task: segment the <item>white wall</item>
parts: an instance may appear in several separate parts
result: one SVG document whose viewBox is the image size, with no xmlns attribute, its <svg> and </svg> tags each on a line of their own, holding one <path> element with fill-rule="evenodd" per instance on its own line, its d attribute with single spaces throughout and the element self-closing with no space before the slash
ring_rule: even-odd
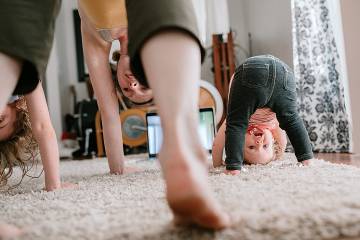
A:
<svg viewBox="0 0 360 240">
<path fill-rule="evenodd" d="M 292 33 L 291 0 L 245 0 L 245 12 L 246 22 L 248 26 L 248 31 L 251 32 L 252 38 L 252 45 L 253 55 L 267 54 L 271 54 L 281 59 L 290 66 L 293 66 Z"/>
<path fill-rule="evenodd" d="M 359 13 L 360 7 L 360 0 L 344 0 L 340 1 L 341 5 L 342 16 L 343 30 L 344 34 L 345 50 L 347 69 L 347 74 L 349 83 L 350 99 L 353 126 L 352 127 L 353 152 L 360 153 L 360 107 L 359 109 L 360 96 L 359 92 L 360 88 L 360 70 L 359 66 L 360 46 L 360 30 L 358 25 L 360 22 L 360 17 Z"/>
<path fill-rule="evenodd" d="M 230 19 L 230 26 L 235 32 L 235 43 L 239 45 L 242 48 L 237 48 L 237 53 L 240 59 L 245 59 L 246 55 L 245 52 L 250 52 L 248 33 L 251 33 L 252 39 L 252 55 L 269 54 L 273 54 L 286 62 L 289 66 L 293 66 L 292 47 L 292 29 L 291 6 L 291 0 L 228 0 Z"/>
<path fill-rule="evenodd" d="M 207 55 L 204 62 L 202 66 L 201 77 L 205 80 L 211 83 L 214 83 L 214 75 L 211 69 L 212 67 L 212 35 L 215 34 L 227 33 L 230 29 L 229 17 L 228 4 L 225 0 L 193 0 L 195 3 L 195 9 L 198 16 L 197 16 L 200 27 L 201 39 L 204 45 L 207 50 Z"/>
<path fill-rule="evenodd" d="M 230 23 L 230 28 L 234 33 L 234 42 L 237 46 L 236 49 L 238 53 L 238 61 L 241 62 L 247 57 L 248 49 L 248 35 L 247 37 L 248 32 L 246 24 L 245 13 L 246 9 L 245 9 L 243 0 L 227 0 L 228 2 L 229 17 Z M 207 48 L 207 56 L 202 66 L 202 71 L 201 78 L 211 83 L 214 83 L 214 75 L 211 69 L 212 67 L 212 55 L 211 57 L 212 50 L 211 45 L 212 43 L 208 36 L 204 37 L 206 43 L 205 47 Z M 215 11 L 210 11 L 214 14 L 219 14 Z M 207 9 L 208 11 L 212 9 Z M 215 16 L 218 18 L 220 16 Z"/>
<path fill-rule="evenodd" d="M 238 46 L 235 48 L 236 54 L 241 62 L 248 57 L 249 49 L 249 40 L 248 35 L 249 29 L 248 24 L 248 20 L 246 16 L 247 8 L 245 0 L 228 0 L 228 5 L 230 21 L 230 27 L 234 34 L 234 44 Z"/>
<path fill-rule="evenodd" d="M 59 90 L 59 61 L 58 56 L 57 41 L 55 40 L 53 44 L 53 48 L 52 48 L 48 64 L 46 74 L 46 81 L 44 85 L 46 86 L 45 90 L 46 94 L 47 102 L 52 123 L 56 133 L 59 139 L 61 137 L 62 127 L 61 104 L 60 94 Z"/>
<path fill-rule="evenodd" d="M 73 9 L 77 9 L 77 1 L 73 0 L 69 1 L 62 1 L 62 6 L 57 21 L 55 37 L 57 41 L 58 54 L 59 62 L 59 90 L 61 98 L 61 115 L 63 116 L 67 113 L 73 113 L 73 104 L 72 97 L 69 90 L 70 85 L 75 85 L 78 95 L 78 100 L 80 100 L 88 97 L 86 86 L 84 83 L 79 83 L 78 80 L 77 64 L 76 51 L 75 36 L 73 14 Z"/>
</svg>

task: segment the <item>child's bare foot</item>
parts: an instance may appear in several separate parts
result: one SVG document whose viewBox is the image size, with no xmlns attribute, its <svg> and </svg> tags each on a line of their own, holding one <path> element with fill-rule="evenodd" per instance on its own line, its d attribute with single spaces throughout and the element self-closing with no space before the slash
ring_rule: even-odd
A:
<svg viewBox="0 0 360 240">
<path fill-rule="evenodd" d="M 193 150 L 194 148 L 179 147 L 182 145 L 168 144 L 164 144 L 163 149 L 159 155 L 159 159 L 162 167 L 167 187 L 167 198 L 169 205 L 173 212 L 175 223 L 180 224 L 196 224 L 202 227 L 213 229 L 220 229 L 230 226 L 230 221 L 229 216 L 222 210 L 212 195 L 207 182 L 207 169 L 205 163 L 206 155 L 200 150 Z"/>
<path fill-rule="evenodd" d="M 22 235 L 23 233 L 23 231 L 16 227 L 12 225 L 11 225 L 0 223 L 0 239 L 8 239 L 18 237 Z"/>
<path fill-rule="evenodd" d="M 224 173 L 227 175 L 236 175 L 240 174 L 240 170 L 224 170 Z"/>
</svg>

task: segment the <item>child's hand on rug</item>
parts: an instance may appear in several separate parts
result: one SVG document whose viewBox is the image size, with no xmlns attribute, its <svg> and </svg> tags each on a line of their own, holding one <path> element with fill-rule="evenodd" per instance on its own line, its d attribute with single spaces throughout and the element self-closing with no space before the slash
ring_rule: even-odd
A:
<svg viewBox="0 0 360 240">
<path fill-rule="evenodd" d="M 234 176 L 240 174 L 240 170 L 226 170 L 225 168 L 224 173 L 227 175 L 233 175 Z"/>
<path fill-rule="evenodd" d="M 311 160 L 313 159 L 308 159 L 310 160 L 305 160 L 301 162 L 303 164 L 301 165 L 308 166 L 311 164 Z"/>
<path fill-rule="evenodd" d="M 0 239 L 12 239 L 21 236 L 23 233 L 24 232 L 20 229 L 12 225 L 11 225 L 0 223 Z"/>
<path fill-rule="evenodd" d="M 217 161 L 213 159 L 212 165 L 210 162 L 211 166 L 209 167 L 217 168 L 223 166 L 225 166 L 225 161 L 224 160 L 218 161 Z"/>
</svg>

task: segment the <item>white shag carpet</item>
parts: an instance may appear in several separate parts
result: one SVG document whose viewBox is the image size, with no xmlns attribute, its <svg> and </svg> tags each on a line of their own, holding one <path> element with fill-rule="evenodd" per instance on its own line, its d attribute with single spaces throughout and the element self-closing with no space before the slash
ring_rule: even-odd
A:
<svg viewBox="0 0 360 240">
<path fill-rule="evenodd" d="M 128 165 L 141 167 L 145 171 L 121 176 L 108 175 L 107 159 L 98 159 L 82 161 L 61 161 L 61 173 L 63 181 L 79 183 L 78 189 L 49 192 L 43 191 L 43 175 L 40 179 L 24 180 L 21 186 L 6 193 L 0 191 L 0 222 L 5 222 L 25 229 L 26 233 L 19 239 L 176 239 L 229 239 L 300 240 L 335 239 L 343 237 L 360 237 L 360 168 L 350 166 L 333 164 L 318 160 L 308 167 L 299 167 L 293 154 L 286 154 L 284 159 L 265 166 L 249 166 L 239 176 L 226 176 L 219 169 L 211 171 L 209 180 L 217 198 L 231 215 L 242 219 L 231 228 L 221 231 L 215 232 L 193 227 L 189 228 L 176 227 L 171 223 L 172 217 L 164 197 L 164 185 L 157 162 L 146 159 L 146 154 L 129 157 Z M 10 183 L 15 183 L 19 174 L 18 170 Z"/>
</svg>

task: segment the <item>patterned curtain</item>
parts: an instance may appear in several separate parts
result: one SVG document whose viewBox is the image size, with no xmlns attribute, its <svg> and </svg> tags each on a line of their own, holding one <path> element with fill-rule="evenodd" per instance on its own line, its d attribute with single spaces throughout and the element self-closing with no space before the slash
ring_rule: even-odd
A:
<svg viewBox="0 0 360 240">
<path fill-rule="evenodd" d="M 298 100 L 300 113 L 303 118 L 315 151 L 320 152 L 350 152 L 349 125 L 349 115 L 345 106 L 344 88 L 341 77 L 341 69 L 340 60 L 329 14 L 328 0 L 292 0 L 293 41 L 294 57 L 294 68 L 297 85 Z"/>
</svg>

